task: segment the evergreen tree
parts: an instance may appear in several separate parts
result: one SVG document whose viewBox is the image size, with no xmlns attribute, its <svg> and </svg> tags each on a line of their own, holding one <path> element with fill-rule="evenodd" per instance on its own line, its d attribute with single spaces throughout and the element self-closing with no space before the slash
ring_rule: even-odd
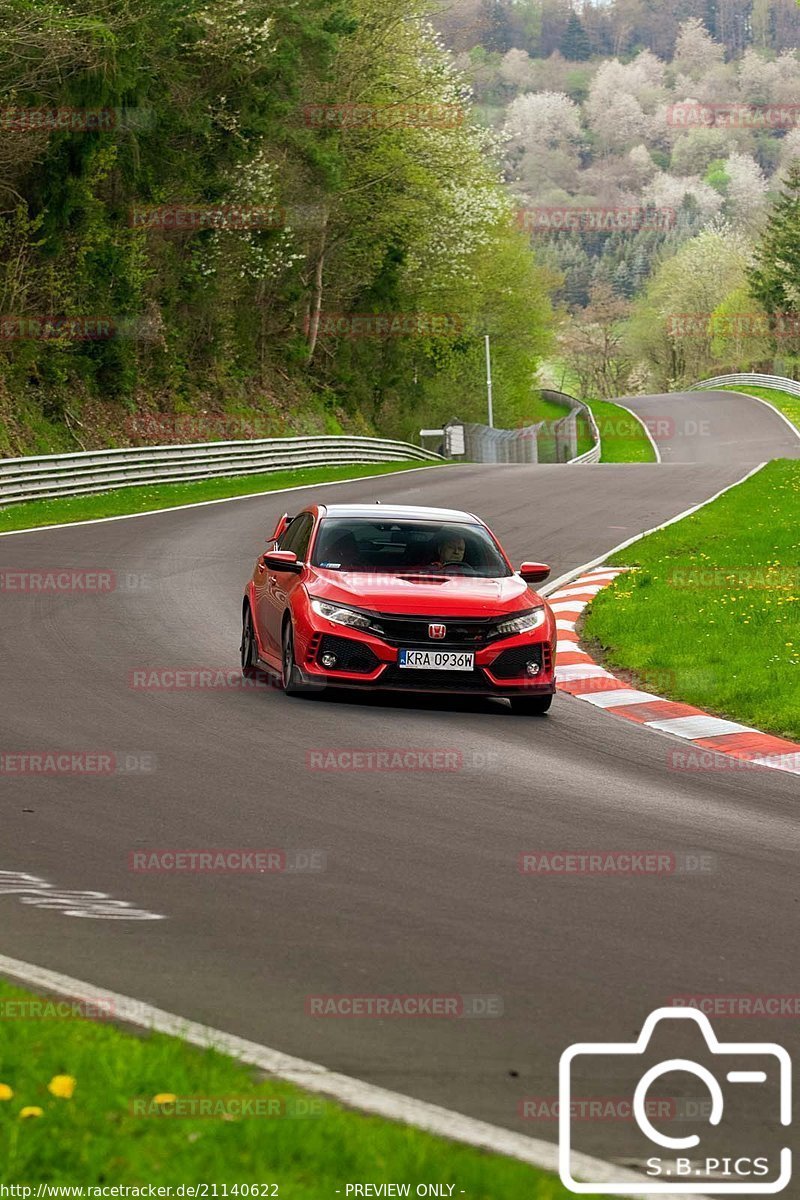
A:
<svg viewBox="0 0 800 1200">
<path fill-rule="evenodd" d="M 787 173 L 783 190 L 774 204 L 756 252 L 756 263 L 748 274 L 749 285 L 753 295 L 770 315 L 787 312 L 800 313 L 800 279 L 797 274 L 800 261 L 800 162 L 795 161 Z"/>
<path fill-rule="evenodd" d="M 482 9 L 483 20 L 486 28 L 486 33 L 483 39 L 483 44 L 486 49 L 504 54 L 514 46 L 514 37 L 512 28 L 506 8 L 501 0 L 483 0 Z"/>
<path fill-rule="evenodd" d="M 569 18 L 566 29 L 561 40 L 560 49 L 565 59 L 572 61 L 585 61 L 591 56 L 591 44 L 588 36 L 576 12 L 572 11 Z"/>
<path fill-rule="evenodd" d="M 626 262 L 622 260 L 616 268 L 613 274 L 612 281 L 613 290 L 618 297 L 630 298 L 633 294 L 633 283 L 630 270 Z"/>
</svg>

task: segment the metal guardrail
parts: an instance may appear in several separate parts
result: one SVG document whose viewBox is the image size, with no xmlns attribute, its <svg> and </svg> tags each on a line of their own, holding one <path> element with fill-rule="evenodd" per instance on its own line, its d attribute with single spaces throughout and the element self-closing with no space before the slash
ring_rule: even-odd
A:
<svg viewBox="0 0 800 1200">
<path fill-rule="evenodd" d="M 451 441 L 447 436 L 448 427 L 463 430 L 463 448 L 451 453 L 468 461 L 484 463 L 557 463 L 570 464 L 599 462 L 601 450 L 599 431 L 590 409 L 580 401 L 564 393 L 543 389 L 542 396 L 550 401 L 565 405 L 569 410 L 561 420 L 545 421 L 515 429 L 500 429 L 477 423 L 452 421 L 442 430 L 422 430 L 421 434 L 443 433 L 446 445 Z M 581 455 L 576 454 L 578 442 L 577 421 L 580 413 L 586 417 L 592 433 L 593 446 Z"/>
<path fill-rule="evenodd" d="M 235 476 L 322 465 L 392 462 L 406 460 L 443 461 L 440 455 L 402 441 L 366 437 L 318 436 L 137 447 L 0 460 L 0 506 L 31 500 L 85 494 L 145 484 L 184 482 L 224 476 Z"/>
<path fill-rule="evenodd" d="M 747 385 L 756 386 L 768 389 L 784 391 L 795 396 L 800 396 L 800 382 L 781 377 L 751 373 L 742 373 L 719 376 L 704 380 L 691 386 L 696 387 L 712 387 L 718 385 Z"/>
</svg>

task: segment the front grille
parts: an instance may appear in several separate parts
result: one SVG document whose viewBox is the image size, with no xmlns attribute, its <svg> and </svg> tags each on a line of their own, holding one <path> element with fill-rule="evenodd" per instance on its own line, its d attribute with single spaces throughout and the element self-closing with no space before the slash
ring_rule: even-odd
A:
<svg viewBox="0 0 800 1200">
<path fill-rule="evenodd" d="M 445 641 L 448 645 L 478 647 L 486 645 L 493 627 L 497 624 L 497 620 L 474 619 L 460 619 L 432 616 L 424 617 L 380 614 L 374 617 L 374 629 L 380 628 L 383 632 L 379 636 L 388 643 L 403 646 L 422 643 L 428 646 L 438 647 L 438 639 L 431 639 L 428 630 L 430 624 L 440 624 L 446 627 Z"/>
<path fill-rule="evenodd" d="M 491 685 L 482 671 L 463 672 L 420 669 L 406 669 L 395 666 L 389 666 L 378 680 L 380 687 L 446 691 L 477 691 L 486 692 L 491 690 Z"/>
<path fill-rule="evenodd" d="M 521 676 L 528 678 L 535 678 L 535 676 L 527 676 L 526 664 L 531 661 L 538 663 L 541 671 L 543 664 L 542 643 L 537 643 L 511 648 L 501 653 L 492 663 L 488 664 L 488 669 L 496 678 L 513 678 Z"/>
<path fill-rule="evenodd" d="M 338 670 L 356 673 L 370 673 L 377 669 L 379 661 L 370 648 L 362 643 L 352 639 L 327 634 L 323 636 L 317 656 L 317 661 L 322 667 L 321 658 L 323 654 L 330 653 L 336 655 L 337 661 L 335 668 L 322 668 L 326 670 Z"/>
</svg>

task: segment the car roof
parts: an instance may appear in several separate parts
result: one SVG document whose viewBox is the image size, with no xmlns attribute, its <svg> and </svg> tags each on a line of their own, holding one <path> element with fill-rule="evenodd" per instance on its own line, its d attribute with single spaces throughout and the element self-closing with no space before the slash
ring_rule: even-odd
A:
<svg viewBox="0 0 800 1200">
<path fill-rule="evenodd" d="M 476 524 L 483 524 L 479 517 L 465 511 L 451 509 L 417 506 L 392 505 L 375 502 L 371 504 L 336 504 L 319 506 L 320 516 L 385 520 L 420 519 L 432 520 L 442 523 L 458 522 Z"/>
</svg>

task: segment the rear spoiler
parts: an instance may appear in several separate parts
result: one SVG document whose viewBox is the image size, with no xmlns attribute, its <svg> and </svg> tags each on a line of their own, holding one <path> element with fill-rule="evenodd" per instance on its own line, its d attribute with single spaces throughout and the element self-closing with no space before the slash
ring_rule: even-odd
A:
<svg viewBox="0 0 800 1200">
<path fill-rule="evenodd" d="M 281 537 L 293 520 L 294 518 L 285 513 L 280 518 L 277 523 L 273 533 L 268 540 L 271 542 L 276 541 Z"/>
</svg>

